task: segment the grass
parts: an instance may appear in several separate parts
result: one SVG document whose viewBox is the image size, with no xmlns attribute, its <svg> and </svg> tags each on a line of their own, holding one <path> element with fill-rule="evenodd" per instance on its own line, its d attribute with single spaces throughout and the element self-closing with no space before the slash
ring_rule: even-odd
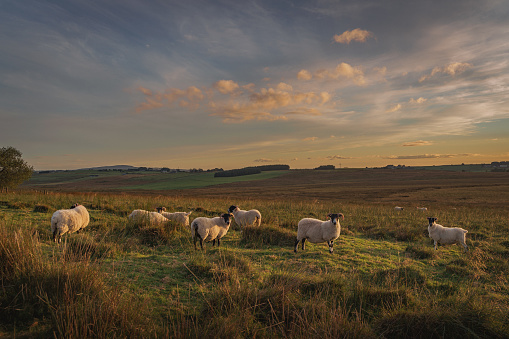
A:
<svg viewBox="0 0 509 339">
<path fill-rule="evenodd" d="M 54 337 L 233 337 L 282 338 L 335 337 L 391 338 L 402 337 L 481 337 L 500 338 L 509 336 L 509 254 L 507 191 L 494 186 L 491 205 L 480 200 L 462 206 L 452 201 L 463 196 L 455 187 L 441 188 L 445 202 L 433 206 L 430 212 L 446 226 L 458 226 L 468 229 L 467 240 L 470 250 L 466 255 L 459 246 L 440 246 L 436 252 L 426 230 L 426 214 L 413 208 L 395 212 L 392 202 L 383 202 L 383 191 L 378 202 L 346 202 L 343 198 L 355 197 L 369 186 L 360 186 L 352 195 L 324 202 L 320 199 L 277 199 L 233 198 L 227 193 L 213 197 L 186 194 L 169 196 L 104 193 L 59 193 L 17 192 L 0 194 L 0 336 Z M 127 215 L 136 208 L 151 210 L 164 205 L 168 211 L 193 210 L 191 219 L 201 216 L 214 216 L 225 211 L 233 203 L 245 209 L 256 208 L 262 212 L 262 227 L 241 229 L 233 225 L 218 248 L 207 242 L 205 251 L 194 251 L 189 228 L 140 226 L 127 222 Z M 307 244 L 306 250 L 292 253 L 298 220 L 304 217 L 322 218 L 332 211 L 345 213 L 341 236 L 335 243 L 334 255 L 329 254 L 327 244 Z M 60 246 L 50 241 L 49 220 L 56 209 L 68 207 L 78 201 L 89 209 L 91 221 L 83 233 L 66 236 Z M 274 179 L 257 181 L 257 186 L 272 187 Z M 245 187 L 243 183 L 234 183 L 235 187 Z"/>
</svg>

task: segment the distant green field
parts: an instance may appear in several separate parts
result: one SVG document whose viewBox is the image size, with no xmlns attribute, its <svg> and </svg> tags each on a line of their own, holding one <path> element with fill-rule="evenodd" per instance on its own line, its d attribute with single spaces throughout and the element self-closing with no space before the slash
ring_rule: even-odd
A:
<svg viewBox="0 0 509 339">
<path fill-rule="evenodd" d="M 119 187 L 119 189 L 130 190 L 142 189 L 149 190 L 160 190 L 183 189 L 197 188 L 221 184 L 247 181 L 262 180 L 277 177 L 288 172 L 289 171 L 270 171 L 257 174 L 234 177 L 214 177 L 214 172 L 200 173 L 182 173 L 166 174 L 148 175 L 140 179 L 147 181 L 147 183 L 135 185 Z"/>
</svg>

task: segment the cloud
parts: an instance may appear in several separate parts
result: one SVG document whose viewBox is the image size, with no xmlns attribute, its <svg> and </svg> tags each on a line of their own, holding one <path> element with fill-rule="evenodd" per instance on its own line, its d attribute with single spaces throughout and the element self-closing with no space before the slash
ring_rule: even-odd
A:
<svg viewBox="0 0 509 339">
<path fill-rule="evenodd" d="M 335 42 L 344 44 L 344 43 L 348 44 L 352 41 L 365 42 L 369 38 L 374 37 L 373 33 L 366 30 L 362 30 L 358 28 L 355 29 L 351 31 L 346 31 L 344 32 L 340 35 L 334 35 L 333 39 Z"/>
<path fill-rule="evenodd" d="M 407 142 L 401 145 L 405 147 L 422 146 L 428 146 L 433 144 L 434 143 L 430 141 L 418 140 L 419 141 Z"/>
<path fill-rule="evenodd" d="M 390 108 L 385 111 L 387 113 L 392 113 L 398 111 L 402 108 L 402 105 L 400 104 L 396 104 L 396 105 Z"/>
<path fill-rule="evenodd" d="M 166 90 L 165 93 L 153 92 L 151 90 L 141 87 L 137 90 L 145 95 L 145 101 L 136 107 L 136 112 L 141 112 L 141 111 L 159 108 L 164 106 L 165 104 L 164 100 L 166 100 L 168 105 L 179 100 L 179 105 L 182 107 L 187 107 L 191 109 L 195 109 L 199 107 L 199 102 L 205 98 L 203 91 L 193 85 L 184 90 L 173 88 Z"/>
<path fill-rule="evenodd" d="M 338 64 L 335 69 L 331 70 L 323 69 L 317 70 L 314 74 L 314 78 L 319 79 L 330 79 L 335 80 L 343 78 L 350 79 L 354 81 L 357 85 L 361 86 L 365 84 L 364 72 L 358 67 L 354 67 L 349 64 L 343 62 Z"/>
<path fill-rule="evenodd" d="M 315 141 L 319 138 L 317 137 L 309 137 L 302 139 L 302 141 Z"/>
<path fill-rule="evenodd" d="M 238 89 L 239 85 L 235 82 L 232 80 L 220 80 L 215 83 L 214 83 L 213 87 L 221 93 L 223 94 L 227 94 L 232 93 Z"/>
<path fill-rule="evenodd" d="M 267 163 L 276 162 L 277 160 L 270 159 L 266 158 L 261 158 L 253 160 L 255 162 L 263 163 Z"/>
<path fill-rule="evenodd" d="M 417 99 L 411 98 L 409 101 L 409 103 L 414 104 L 421 104 L 427 101 L 428 100 L 422 97 L 420 97 Z"/>
<path fill-rule="evenodd" d="M 287 120 L 289 119 L 285 116 L 274 115 L 268 112 L 255 112 L 251 111 L 243 110 L 239 107 L 239 109 L 231 108 L 226 110 L 222 110 L 218 112 L 210 114 L 210 116 L 218 116 L 222 118 L 224 123 L 241 123 L 249 121 L 268 121 Z"/>
<path fill-rule="evenodd" d="M 450 158 L 462 157 L 471 156 L 475 156 L 475 154 L 422 154 L 420 155 L 412 155 L 394 156 L 382 157 L 385 159 L 408 160 L 415 159 L 429 159 Z"/>
<path fill-rule="evenodd" d="M 330 160 L 340 160 L 351 159 L 355 159 L 351 157 L 345 157 L 337 155 L 332 155 L 334 156 L 327 156 L 326 158 Z"/>
<path fill-rule="evenodd" d="M 303 69 L 299 71 L 297 75 L 297 79 L 302 80 L 310 80 L 312 77 L 311 73 L 308 71 L 304 69 Z"/>
<path fill-rule="evenodd" d="M 473 67 L 473 65 L 469 63 L 453 62 L 453 63 L 446 65 L 442 67 L 437 67 L 433 68 L 433 69 L 429 75 L 425 75 L 420 78 L 418 82 L 422 82 L 427 80 L 431 78 L 437 74 L 444 74 L 448 75 L 453 76 L 460 74 L 464 72 L 468 69 Z"/>
</svg>

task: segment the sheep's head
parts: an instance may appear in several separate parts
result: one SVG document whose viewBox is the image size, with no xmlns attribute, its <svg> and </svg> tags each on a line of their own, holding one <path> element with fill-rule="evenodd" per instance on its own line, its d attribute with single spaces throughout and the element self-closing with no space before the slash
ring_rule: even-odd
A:
<svg viewBox="0 0 509 339">
<path fill-rule="evenodd" d="M 78 203 L 76 203 L 74 204 L 69 208 L 72 209 L 76 207 L 81 205 Z"/>
<path fill-rule="evenodd" d="M 330 218 L 333 225 L 337 225 L 337 222 L 340 217 L 344 220 L 344 215 L 341 213 L 331 213 L 326 217 Z"/>
<path fill-rule="evenodd" d="M 228 213 L 232 213 L 234 211 L 239 207 L 237 206 L 233 205 L 228 208 Z"/>
<path fill-rule="evenodd" d="M 230 223 L 230 214 L 224 213 L 226 214 L 222 214 L 221 216 L 223 219 L 226 225 L 229 225 Z"/>
<path fill-rule="evenodd" d="M 438 219 L 434 217 L 428 217 L 429 226 L 432 226 Z"/>
<path fill-rule="evenodd" d="M 159 214 L 160 213 L 166 211 L 166 208 L 161 206 L 159 207 L 157 207 L 156 210 Z"/>
</svg>

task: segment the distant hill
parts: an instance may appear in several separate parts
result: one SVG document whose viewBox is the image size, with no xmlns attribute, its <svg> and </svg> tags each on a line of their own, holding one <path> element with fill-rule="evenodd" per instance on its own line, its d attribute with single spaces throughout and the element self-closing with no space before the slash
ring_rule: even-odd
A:
<svg viewBox="0 0 509 339">
<path fill-rule="evenodd" d="M 79 170 L 131 170 L 140 168 L 128 165 L 114 165 L 112 166 L 104 166 L 88 168 L 83 168 Z"/>
</svg>

